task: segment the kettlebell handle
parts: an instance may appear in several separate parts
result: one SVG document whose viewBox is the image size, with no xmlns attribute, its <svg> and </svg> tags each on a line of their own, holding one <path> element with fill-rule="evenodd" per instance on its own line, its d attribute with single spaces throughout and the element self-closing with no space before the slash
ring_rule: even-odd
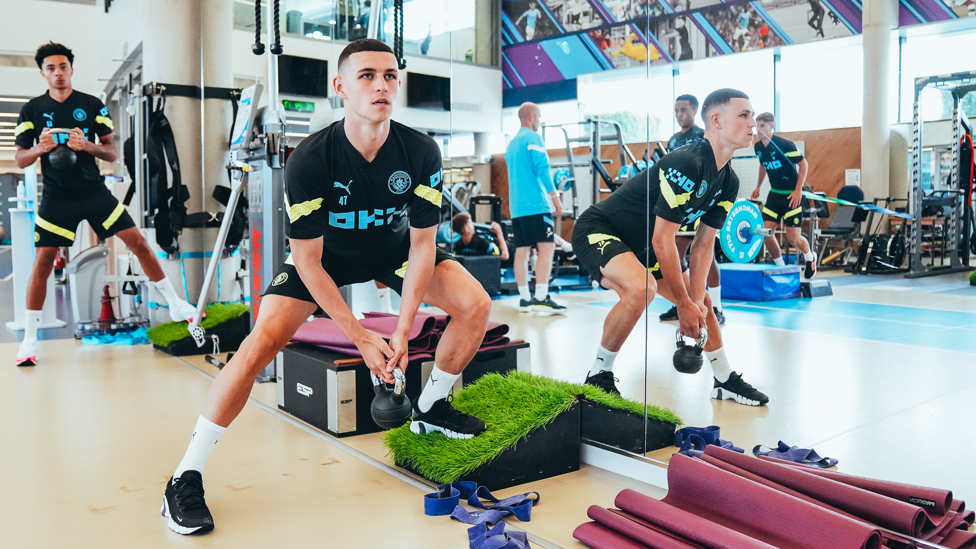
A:
<svg viewBox="0 0 976 549">
<path fill-rule="evenodd" d="M 406 384 L 405 375 L 399 367 L 395 367 L 393 373 L 395 381 L 393 392 L 394 394 L 401 395 L 405 393 L 405 388 Z M 374 386 L 385 385 L 385 383 L 377 376 L 371 373 L 371 378 Z"/>
<path fill-rule="evenodd" d="M 60 128 L 51 128 L 49 133 L 63 133 L 68 134 L 72 131 L 70 129 Z"/>
<path fill-rule="evenodd" d="M 697 341 L 695 346 L 699 353 L 699 354 L 703 351 L 707 341 L 707 329 L 704 327 L 700 327 L 700 335 Z M 679 328 L 676 332 L 676 341 L 680 343 L 683 342 L 684 337 Z"/>
</svg>

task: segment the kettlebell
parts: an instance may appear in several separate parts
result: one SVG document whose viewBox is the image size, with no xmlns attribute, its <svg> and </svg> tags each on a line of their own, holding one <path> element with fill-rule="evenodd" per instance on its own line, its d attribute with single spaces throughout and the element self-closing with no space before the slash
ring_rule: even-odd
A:
<svg viewBox="0 0 976 549">
<path fill-rule="evenodd" d="M 74 167 L 77 160 L 77 156 L 74 150 L 73 150 L 65 144 L 60 144 L 48 153 L 48 159 L 52 167 L 59 170 L 65 170 Z M 62 133 L 67 134 L 71 132 L 66 129 L 55 128 L 51 130 L 51 134 L 58 134 Z"/>
<path fill-rule="evenodd" d="M 77 160 L 76 152 L 64 144 L 61 144 L 54 148 L 49 154 L 49 161 L 52 167 L 59 170 L 66 170 L 74 167 Z"/>
<path fill-rule="evenodd" d="M 704 349 L 707 339 L 707 331 L 703 326 L 700 330 L 700 335 L 695 345 L 688 345 L 684 340 L 684 336 L 681 334 L 680 329 L 676 332 L 677 348 L 673 356 L 673 365 L 678 372 L 689 374 L 694 374 L 700 371 L 704 363 L 703 354 Z"/>
<path fill-rule="evenodd" d="M 375 375 L 371 375 L 374 386 L 374 398 L 371 404 L 371 415 L 375 423 L 384 430 L 394 429 L 403 425 L 410 419 L 412 410 L 411 402 L 405 393 L 405 376 L 399 368 L 395 368 L 393 372 L 396 383 L 392 389 L 384 382 Z"/>
</svg>

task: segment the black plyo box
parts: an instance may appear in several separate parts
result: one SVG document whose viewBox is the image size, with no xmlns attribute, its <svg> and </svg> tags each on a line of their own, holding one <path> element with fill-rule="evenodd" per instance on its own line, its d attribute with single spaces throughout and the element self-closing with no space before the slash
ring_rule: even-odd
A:
<svg viewBox="0 0 976 549">
<path fill-rule="evenodd" d="M 371 418 L 370 407 L 374 394 L 372 381 L 368 369 L 362 360 L 311 345 L 298 343 L 287 346 L 282 352 L 282 359 L 277 372 L 278 404 L 280 409 L 334 436 L 341 437 L 382 431 Z M 521 358 L 523 369 L 528 369 L 529 345 L 523 342 L 515 342 L 501 349 L 478 352 L 463 373 L 454 390 L 460 389 L 461 384 L 470 384 L 489 372 L 504 374 L 517 369 Z M 409 363 L 405 373 L 408 397 L 412 400 L 418 399 L 433 365 L 433 360 L 416 360 Z"/>
<path fill-rule="evenodd" d="M 493 296 L 501 294 L 501 261 L 500 256 L 486 255 L 484 256 L 456 256 L 457 261 L 481 284 L 488 295 Z"/>
<path fill-rule="evenodd" d="M 641 415 L 630 411 L 612 408 L 586 399 L 581 399 L 581 437 L 584 441 L 589 440 L 597 442 L 636 454 L 641 454 L 673 445 L 676 425 L 651 418 L 646 418 L 646 423 Z"/>
<path fill-rule="evenodd" d="M 551 422 L 533 431 L 489 462 L 463 476 L 462 480 L 474 482 L 491 490 L 499 490 L 576 471 L 580 469 L 580 448 L 581 404 L 578 400 L 567 410 L 560 414 Z M 419 472 L 403 464 L 397 464 L 421 476 Z"/>
</svg>

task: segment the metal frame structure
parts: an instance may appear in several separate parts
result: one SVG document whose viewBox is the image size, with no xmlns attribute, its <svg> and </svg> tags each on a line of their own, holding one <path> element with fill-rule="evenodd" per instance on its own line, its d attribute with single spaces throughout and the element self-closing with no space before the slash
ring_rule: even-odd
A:
<svg viewBox="0 0 976 549">
<path fill-rule="evenodd" d="M 965 72 L 917 78 L 915 84 L 913 119 L 912 180 L 910 206 L 909 212 L 913 215 L 909 240 L 909 271 L 905 277 L 913 278 L 971 270 L 968 249 L 968 231 L 971 226 L 965 193 L 969 192 L 969 185 L 962 185 L 959 179 L 960 142 L 964 133 L 971 134 L 972 125 L 961 109 L 961 99 L 976 89 L 976 71 Z M 923 140 L 922 110 L 919 97 L 926 87 L 947 91 L 953 99 L 952 118 L 953 139 L 952 146 L 952 183 L 956 188 L 944 192 L 951 198 L 946 230 L 950 249 L 941 251 L 948 256 L 948 265 L 924 265 L 922 259 L 922 217 L 923 201 L 921 159 Z"/>
</svg>

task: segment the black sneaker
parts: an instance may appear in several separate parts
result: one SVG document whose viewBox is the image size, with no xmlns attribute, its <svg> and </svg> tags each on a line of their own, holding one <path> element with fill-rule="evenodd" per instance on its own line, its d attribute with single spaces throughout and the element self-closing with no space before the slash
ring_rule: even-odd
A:
<svg viewBox="0 0 976 549">
<path fill-rule="evenodd" d="M 196 535 L 211 532 L 214 528 L 214 520 L 205 502 L 202 475 L 198 471 L 189 470 L 182 473 L 181 477 L 169 481 L 163 498 L 161 514 L 168 519 L 168 527 L 175 532 L 186 535 Z"/>
<path fill-rule="evenodd" d="M 728 380 L 723 383 L 714 378 L 714 383 L 710 398 L 721 400 L 726 399 L 734 400 L 738 403 L 753 406 L 761 406 L 766 404 L 769 399 L 765 394 L 759 391 L 743 380 L 740 374 L 732 372 Z"/>
<path fill-rule="evenodd" d="M 486 430 L 486 424 L 478 418 L 458 411 L 450 403 L 454 400 L 450 397 L 436 401 L 427 413 L 420 412 L 415 401 L 413 408 L 412 421 L 410 427 L 411 432 L 418 434 L 425 434 L 439 432 L 450 438 L 457 439 L 470 439 L 480 434 Z"/>
<path fill-rule="evenodd" d="M 593 375 L 588 374 L 584 383 L 598 388 L 609 394 L 620 395 L 620 393 L 615 384 L 619 379 L 614 377 L 612 371 L 605 370 Z"/>
<path fill-rule="evenodd" d="M 676 306 L 672 306 L 668 311 L 664 313 L 659 316 L 660 321 L 679 321 L 678 315 L 678 311 Z"/>
<path fill-rule="evenodd" d="M 532 301 L 534 298 L 532 300 L 528 300 L 520 299 L 519 304 L 519 313 L 528 312 L 532 312 Z"/>
<path fill-rule="evenodd" d="M 539 300 L 533 296 L 531 303 L 532 310 L 536 312 L 553 313 L 561 313 L 567 309 L 567 307 L 554 302 L 548 294 L 545 300 Z"/>
<path fill-rule="evenodd" d="M 804 271 L 804 278 L 808 280 L 814 278 L 817 272 L 816 260 L 812 261 L 806 261 Z"/>
<path fill-rule="evenodd" d="M 719 325 L 724 325 L 726 321 L 726 318 L 722 310 L 720 310 L 717 308 L 713 307 L 714 312 Z"/>
</svg>

